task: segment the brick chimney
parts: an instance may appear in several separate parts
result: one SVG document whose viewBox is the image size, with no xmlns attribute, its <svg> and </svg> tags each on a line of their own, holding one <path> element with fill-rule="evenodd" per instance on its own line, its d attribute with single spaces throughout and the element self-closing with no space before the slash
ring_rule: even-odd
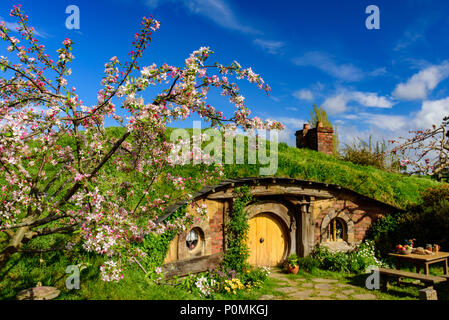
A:
<svg viewBox="0 0 449 320">
<path fill-rule="evenodd" d="M 318 151 L 326 154 L 333 155 L 333 129 L 324 127 L 323 126 L 322 122 L 318 122 L 316 128 L 310 129 L 310 124 L 304 124 L 303 129 L 298 131 L 295 133 L 296 139 L 296 148 L 306 148 Z"/>
</svg>

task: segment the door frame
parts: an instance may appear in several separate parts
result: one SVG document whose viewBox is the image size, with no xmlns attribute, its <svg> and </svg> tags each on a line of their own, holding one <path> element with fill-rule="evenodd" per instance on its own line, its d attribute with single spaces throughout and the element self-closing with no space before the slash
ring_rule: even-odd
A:
<svg viewBox="0 0 449 320">
<path fill-rule="evenodd" d="M 284 229 L 286 237 L 286 249 L 282 260 L 284 260 L 291 254 L 296 253 L 296 246 L 297 226 L 295 217 L 287 206 L 280 202 L 273 200 L 261 200 L 247 206 L 245 209 L 248 215 L 248 220 L 259 214 L 263 213 L 272 215 L 273 217 L 278 219 Z"/>
</svg>

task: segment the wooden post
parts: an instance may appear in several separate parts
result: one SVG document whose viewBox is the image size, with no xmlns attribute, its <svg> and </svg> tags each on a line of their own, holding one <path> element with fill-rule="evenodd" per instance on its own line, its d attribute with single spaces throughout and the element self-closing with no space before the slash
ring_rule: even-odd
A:
<svg viewBox="0 0 449 320">
<path fill-rule="evenodd" d="M 448 260 L 446 257 L 444 267 L 444 273 L 445 275 L 449 275 L 448 270 Z"/>
<path fill-rule="evenodd" d="M 432 287 L 427 287 L 427 288 L 420 290 L 419 291 L 419 299 L 422 300 L 438 300 L 437 293 L 437 291 Z"/>
<path fill-rule="evenodd" d="M 309 255 L 311 250 L 309 244 L 310 233 L 309 230 L 309 219 L 310 219 L 307 208 L 308 204 L 301 204 L 300 207 L 300 217 L 301 215 L 300 224 L 301 224 L 300 229 L 301 230 L 300 235 L 300 239 L 302 246 L 302 251 L 301 255 L 305 257 Z"/>
</svg>

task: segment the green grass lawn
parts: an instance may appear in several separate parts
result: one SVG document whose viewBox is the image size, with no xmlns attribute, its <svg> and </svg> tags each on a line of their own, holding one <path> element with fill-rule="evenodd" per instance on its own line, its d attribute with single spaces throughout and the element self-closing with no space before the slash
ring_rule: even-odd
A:
<svg viewBox="0 0 449 320">
<path fill-rule="evenodd" d="M 17 256 L 8 264 L 9 268 L 0 274 L 0 300 L 7 299 L 15 299 L 16 294 L 21 290 L 33 287 L 39 282 L 43 285 L 54 286 L 61 290 L 61 295 L 56 299 L 67 300 L 193 300 L 204 299 L 199 296 L 188 292 L 180 287 L 169 285 L 157 285 L 145 279 L 145 275 L 135 264 L 124 271 L 124 279 L 118 283 L 112 282 L 103 282 L 99 276 L 100 257 L 93 255 L 86 255 L 84 261 L 90 265 L 81 271 L 80 284 L 80 289 L 68 290 L 65 286 L 67 275 L 64 270 L 71 262 L 69 257 L 54 253 L 43 260 L 39 255 L 22 259 Z M 312 282 L 313 278 L 337 279 L 338 283 L 351 285 L 355 290 L 355 294 L 363 294 L 370 293 L 375 295 L 380 300 L 418 300 L 418 287 L 411 285 L 397 285 L 393 283 L 386 292 L 378 290 L 369 290 L 365 288 L 366 274 L 354 274 L 315 269 L 309 272 L 300 270 L 297 275 L 285 274 L 286 278 L 291 280 L 306 279 L 300 283 Z M 250 291 L 238 291 L 236 295 L 230 294 L 215 294 L 212 299 L 217 300 L 256 300 L 263 296 L 270 295 L 277 299 L 289 299 L 284 293 L 276 290 L 288 285 L 286 283 L 274 278 L 269 277 L 263 284 L 262 288 L 257 288 Z M 436 286 L 440 300 L 449 300 L 449 286 L 443 283 Z M 435 275 L 443 274 L 442 267 L 431 267 L 431 273 Z M 333 291 L 338 294 L 346 289 L 342 288 Z"/>
</svg>

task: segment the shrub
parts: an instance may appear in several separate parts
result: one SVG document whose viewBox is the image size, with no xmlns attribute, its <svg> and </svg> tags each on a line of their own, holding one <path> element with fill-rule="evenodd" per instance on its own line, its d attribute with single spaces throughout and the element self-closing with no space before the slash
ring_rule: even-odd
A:
<svg viewBox="0 0 449 320">
<path fill-rule="evenodd" d="M 404 243 L 404 239 L 411 239 L 416 238 L 415 247 L 421 246 L 424 247 L 427 243 L 438 244 L 443 248 L 449 249 L 449 185 L 443 183 L 443 185 L 427 189 L 422 194 L 422 199 L 421 203 L 417 205 L 409 206 L 405 212 L 393 215 L 388 215 L 383 218 L 376 221 L 371 228 L 368 234 L 369 238 L 374 240 L 381 254 L 385 255 L 393 250 L 397 244 Z"/>
<path fill-rule="evenodd" d="M 286 261 L 288 265 L 292 267 L 296 267 L 298 264 L 298 257 L 296 253 L 295 253 L 288 256 L 287 261 Z"/>
<path fill-rule="evenodd" d="M 235 188 L 235 192 L 239 195 L 235 200 L 233 206 L 233 211 L 229 220 L 225 225 L 227 236 L 227 250 L 226 250 L 223 258 L 222 265 L 226 270 L 233 270 L 240 272 L 249 267 L 248 266 L 247 260 L 249 256 L 249 249 L 246 243 L 248 231 L 249 231 L 248 216 L 245 207 L 251 201 L 252 197 L 249 191 L 249 186 L 243 186 L 241 187 Z"/>
<path fill-rule="evenodd" d="M 331 252 L 327 247 L 318 246 L 312 254 L 313 258 L 317 260 L 321 269 L 340 272 L 345 272 L 349 271 L 348 254 L 341 252 Z"/>
<path fill-rule="evenodd" d="M 270 268 L 262 267 L 260 268 L 250 268 L 241 273 L 237 273 L 233 270 L 218 269 L 208 272 L 204 272 L 194 275 L 191 274 L 184 278 L 178 285 L 183 289 L 206 298 L 213 298 L 216 293 L 236 295 L 238 291 L 249 290 L 260 287 L 270 273 Z"/>
<path fill-rule="evenodd" d="M 405 235 L 400 234 L 399 229 L 399 214 L 388 214 L 376 220 L 372 225 L 367 234 L 367 238 L 374 240 L 378 253 L 382 257 L 386 257 L 389 252 L 394 248 L 396 244 L 402 241 Z"/>
<path fill-rule="evenodd" d="M 320 262 L 312 257 L 308 256 L 306 257 L 302 257 L 298 259 L 298 261 L 299 269 L 310 273 L 311 272 L 320 267 Z"/>
<path fill-rule="evenodd" d="M 145 259 L 145 263 L 148 268 L 148 270 L 152 270 L 162 265 L 168 251 L 170 243 L 176 235 L 176 231 L 168 231 L 160 235 L 153 233 L 146 235 L 142 242 L 141 246 L 142 250 L 146 253 Z"/>
<path fill-rule="evenodd" d="M 359 137 L 359 142 L 355 141 L 350 145 L 346 144 L 342 151 L 341 156 L 342 160 L 351 162 L 358 165 L 367 166 L 372 166 L 378 169 L 390 171 L 399 172 L 401 167 L 399 158 L 393 154 L 388 152 L 387 144 L 383 141 L 378 141 L 373 143 L 371 135 L 367 143 Z"/>
<path fill-rule="evenodd" d="M 357 273 L 364 272 L 368 266 L 372 265 L 379 266 L 385 265 L 383 262 L 376 258 L 374 243 L 373 241 L 368 241 L 363 243 L 350 252 L 331 252 L 328 248 L 320 246 L 316 248 L 312 254 L 312 259 L 314 259 L 317 266 L 322 269 L 327 270 L 341 272 L 352 272 Z M 311 267 L 314 268 L 314 263 L 309 262 Z"/>
<path fill-rule="evenodd" d="M 385 264 L 376 257 L 376 253 L 375 246 L 373 241 L 365 241 L 348 254 L 349 256 L 348 261 L 349 259 L 349 270 L 355 272 L 364 272 L 368 266 L 372 266 L 372 265 L 380 267 Z"/>
</svg>

